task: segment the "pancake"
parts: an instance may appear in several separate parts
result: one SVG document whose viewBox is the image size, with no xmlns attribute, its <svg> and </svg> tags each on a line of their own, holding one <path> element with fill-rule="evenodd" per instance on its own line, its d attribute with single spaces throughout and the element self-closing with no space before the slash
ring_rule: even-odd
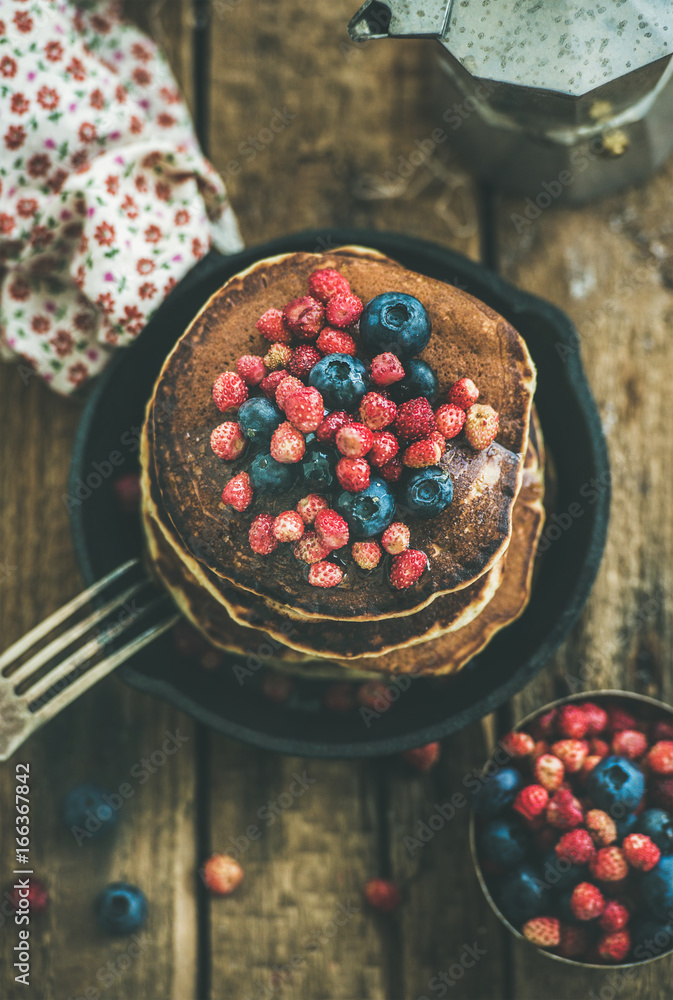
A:
<svg viewBox="0 0 673 1000">
<path fill-rule="evenodd" d="M 525 343 L 505 320 L 469 295 L 442 282 L 413 273 L 369 250 L 346 249 L 326 254 L 292 254 L 264 261 L 232 279 L 208 301 L 168 358 L 158 379 L 149 415 L 156 461 L 149 474 L 156 477 L 161 498 L 159 507 L 171 523 L 185 557 L 238 591 L 247 591 L 273 609 L 309 619 L 362 622 L 412 615 L 442 596 L 468 588 L 494 566 L 506 549 L 511 535 L 512 511 L 521 484 L 535 374 Z M 433 335 L 422 357 L 438 372 L 441 398 L 456 379 L 468 374 L 480 387 L 480 401 L 491 404 L 500 414 L 498 440 L 482 452 L 475 452 L 463 441 L 448 442 L 441 464 L 455 476 L 455 501 L 439 516 L 426 520 L 404 516 L 411 530 L 412 546 L 429 554 L 429 569 L 417 584 L 401 592 L 391 587 L 383 569 L 362 575 L 349 562 L 343 583 L 329 590 L 309 586 L 289 546 L 280 546 L 271 556 L 258 556 L 247 545 L 247 531 L 252 518 L 263 510 L 272 514 L 291 508 L 309 489 L 300 487 L 274 497 L 255 498 L 243 515 L 224 508 L 219 496 L 229 478 L 246 467 L 247 455 L 235 463 L 224 463 L 209 450 L 210 432 L 222 419 L 212 400 L 211 388 L 220 371 L 233 368 L 239 355 L 259 352 L 263 342 L 253 325 L 264 311 L 304 293 L 308 275 L 318 267 L 337 267 L 351 283 L 353 291 L 366 301 L 384 291 L 404 291 L 420 299 L 432 317 Z"/>
</svg>

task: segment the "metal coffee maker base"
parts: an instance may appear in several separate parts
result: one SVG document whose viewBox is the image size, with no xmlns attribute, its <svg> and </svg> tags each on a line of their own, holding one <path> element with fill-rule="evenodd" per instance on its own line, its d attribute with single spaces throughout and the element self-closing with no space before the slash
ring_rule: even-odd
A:
<svg viewBox="0 0 673 1000">
<path fill-rule="evenodd" d="M 526 196 L 540 209 L 554 203 L 580 203 L 606 195 L 647 178 L 663 164 L 673 147 L 673 16 L 656 3 L 609 0 L 591 12 L 579 4 L 548 0 L 524 6 L 517 0 L 502 0 L 485 6 L 482 0 L 423 0 L 423 10 L 413 11 L 407 0 L 368 0 L 348 25 L 352 39 L 424 37 L 439 40 L 438 67 L 433 97 L 452 145 L 472 172 L 505 192 Z"/>
</svg>

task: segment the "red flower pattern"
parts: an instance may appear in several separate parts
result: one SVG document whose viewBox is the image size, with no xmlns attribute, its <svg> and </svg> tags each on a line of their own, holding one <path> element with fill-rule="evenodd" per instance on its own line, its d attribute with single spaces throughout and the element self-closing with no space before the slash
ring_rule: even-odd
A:
<svg viewBox="0 0 673 1000">
<path fill-rule="evenodd" d="M 115 227 L 111 224 L 107 222 L 102 222 L 97 228 L 95 232 L 95 240 L 102 246 L 110 246 L 113 244 L 116 234 Z"/>
<path fill-rule="evenodd" d="M 6 147 L 10 150 L 15 150 L 20 148 L 23 144 L 26 138 L 26 134 L 23 126 L 11 125 L 6 133 L 5 132 L 4 140 Z"/>
<path fill-rule="evenodd" d="M 17 93 L 13 94 L 10 103 L 10 108 L 12 113 L 20 115 L 27 113 L 30 107 L 30 103 L 23 93 Z"/>
</svg>

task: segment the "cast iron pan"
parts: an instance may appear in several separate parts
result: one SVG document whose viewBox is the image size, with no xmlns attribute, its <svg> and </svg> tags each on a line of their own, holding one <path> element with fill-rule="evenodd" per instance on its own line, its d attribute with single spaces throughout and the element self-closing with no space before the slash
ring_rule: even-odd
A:
<svg viewBox="0 0 673 1000">
<path fill-rule="evenodd" d="M 525 338 L 538 370 L 537 405 L 547 445 L 558 471 L 557 522 L 547 526 L 549 541 L 528 609 L 518 621 L 501 632 L 464 670 L 443 684 L 416 678 L 382 714 L 365 719 L 357 709 L 341 714 L 322 707 L 325 682 L 299 680 L 284 705 L 269 700 L 260 692 L 261 669 L 239 683 L 228 660 L 220 670 L 205 670 L 179 653 L 169 632 L 119 668 L 120 676 L 131 685 L 168 700 L 201 721 L 237 739 L 280 752 L 307 756 L 352 757 L 389 754 L 447 736 L 495 709 L 523 687 L 541 669 L 577 621 L 595 579 L 606 538 L 610 488 L 608 456 L 597 410 L 581 364 L 577 334 L 567 316 L 547 302 L 518 290 L 478 264 L 434 244 L 401 235 L 367 231 L 333 230 L 304 232 L 279 239 L 228 258 L 211 253 L 174 289 L 133 347 L 119 352 L 97 383 L 85 409 L 75 443 L 71 474 L 71 491 L 114 451 L 124 458 L 115 475 L 137 470 L 137 437 L 145 405 L 165 356 L 205 300 L 231 276 L 260 259 L 289 251 L 317 252 L 352 243 L 375 247 L 408 268 L 462 287 L 504 315 Z M 72 529 L 80 566 L 87 586 L 127 559 L 142 553 L 138 519 L 121 511 L 109 477 L 72 511 Z"/>
</svg>

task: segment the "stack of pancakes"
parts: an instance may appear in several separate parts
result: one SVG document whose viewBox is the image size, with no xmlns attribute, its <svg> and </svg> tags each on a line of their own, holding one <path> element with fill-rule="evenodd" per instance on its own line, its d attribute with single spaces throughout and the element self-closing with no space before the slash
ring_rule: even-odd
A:
<svg viewBox="0 0 673 1000">
<path fill-rule="evenodd" d="M 411 272 L 370 249 L 351 247 L 324 254 L 291 254 L 262 261 L 230 280 L 204 306 L 165 362 L 148 405 L 142 438 L 142 511 L 150 565 L 186 616 L 215 645 L 240 657 L 260 658 L 270 667 L 322 677 L 392 674 L 439 675 L 456 671 L 489 642 L 495 633 L 520 615 L 529 600 L 535 552 L 544 517 L 543 443 L 532 405 L 536 373 L 523 340 L 506 321 L 478 300 L 450 285 Z M 497 441 L 479 453 L 461 437 L 449 441 L 440 464 L 452 474 L 455 500 L 438 516 L 424 520 L 405 515 L 414 547 L 427 553 L 430 565 L 416 585 L 400 591 L 391 586 L 386 558 L 374 571 L 361 570 L 346 556 L 344 581 L 335 589 L 312 588 L 290 546 L 282 545 L 270 555 L 257 555 L 248 544 L 248 528 L 257 513 L 290 510 L 310 489 L 299 484 L 282 494 L 258 498 L 241 514 L 221 503 L 221 492 L 231 476 L 247 468 L 248 454 L 233 463 L 222 462 L 210 449 L 210 433 L 222 419 L 212 400 L 212 386 L 220 372 L 233 369 L 240 355 L 265 353 L 255 322 L 266 310 L 304 294 L 310 272 L 325 267 L 339 269 L 364 303 L 386 291 L 400 291 L 416 296 L 431 315 L 433 334 L 421 357 L 435 369 L 440 383 L 439 403 L 455 380 L 466 375 L 480 387 L 480 401 L 491 405 L 501 414 Z"/>
</svg>

